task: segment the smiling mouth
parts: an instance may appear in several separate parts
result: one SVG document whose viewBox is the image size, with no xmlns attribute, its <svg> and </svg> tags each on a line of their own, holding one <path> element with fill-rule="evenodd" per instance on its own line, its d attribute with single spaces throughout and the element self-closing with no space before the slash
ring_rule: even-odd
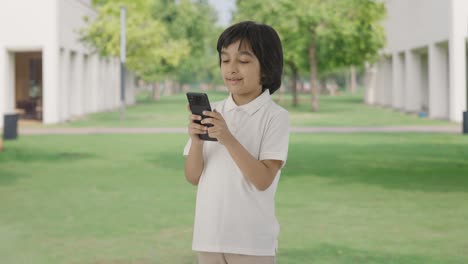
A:
<svg viewBox="0 0 468 264">
<path fill-rule="evenodd" d="M 229 81 L 238 81 L 242 80 L 242 78 L 225 78 Z"/>
</svg>

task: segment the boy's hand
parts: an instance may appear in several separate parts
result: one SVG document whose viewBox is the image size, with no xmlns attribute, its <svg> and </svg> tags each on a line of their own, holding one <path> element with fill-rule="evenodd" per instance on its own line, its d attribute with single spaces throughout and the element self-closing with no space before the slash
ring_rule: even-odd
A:
<svg viewBox="0 0 468 264">
<path fill-rule="evenodd" d="M 192 140 L 192 144 L 203 144 L 203 140 L 199 139 L 199 134 L 206 134 L 207 132 L 207 127 L 203 125 L 198 124 L 193 121 L 197 120 L 201 120 L 203 118 L 202 117 L 198 115 L 190 114 L 189 116 L 189 120 L 188 131 L 190 136 Z M 191 111 L 189 105 L 187 105 L 188 110 L 191 114 Z"/>
<path fill-rule="evenodd" d="M 220 143 L 224 145 L 226 142 L 233 139 L 233 137 L 229 130 L 225 121 L 221 114 L 215 111 L 214 109 L 214 112 L 206 111 L 203 112 L 204 115 L 209 117 L 204 119 L 200 122 L 203 124 L 212 124 L 213 126 L 208 128 L 208 133 L 209 137 L 216 138 Z"/>
</svg>

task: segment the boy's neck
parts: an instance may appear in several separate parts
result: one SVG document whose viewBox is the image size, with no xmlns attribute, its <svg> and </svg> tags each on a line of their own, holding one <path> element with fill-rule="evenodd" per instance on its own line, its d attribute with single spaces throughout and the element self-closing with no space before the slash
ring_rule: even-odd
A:
<svg viewBox="0 0 468 264">
<path fill-rule="evenodd" d="M 262 90 L 251 93 L 240 95 L 235 95 L 233 94 L 231 95 L 234 102 L 239 106 L 247 104 L 252 101 L 256 98 L 262 94 Z"/>
</svg>

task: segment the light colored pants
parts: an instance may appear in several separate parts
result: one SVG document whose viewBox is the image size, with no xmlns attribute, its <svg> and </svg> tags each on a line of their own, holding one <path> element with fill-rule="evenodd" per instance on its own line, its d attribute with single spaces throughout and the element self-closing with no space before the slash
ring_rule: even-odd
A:
<svg viewBox="0 0 468 264">
<path fill-rule="evenodd" d="M 275 264 L 275 256 L 255 256 L 235 254 L 223 253 L 202 252 L 198 252 L 198 264 Z"/>
</svg>

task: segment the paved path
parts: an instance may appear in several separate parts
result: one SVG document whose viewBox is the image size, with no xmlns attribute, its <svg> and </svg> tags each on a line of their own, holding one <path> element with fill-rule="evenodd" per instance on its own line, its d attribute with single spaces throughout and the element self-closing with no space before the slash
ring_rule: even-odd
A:
<svg viewBox="0 0 468 264">
<path fill-rule="evenodd" d="M 459 134 L 462 132 L 461 127 L 453 126 L 387 126 L 385 127 L 292 127 L 290 132 L 297 133 L 381 133 L 404 132 L 442 133 Z M 187 129 L 185 128 L 119 128 L 115 127 L 103 128 L 98 127 L 76 128 L 23 128 L 19 127 L 19 135 L 38 135 L 57 134 L 72 135 L 95 134 L 148 134 L 171 133 L 186 133 Z"/>
</svg>

